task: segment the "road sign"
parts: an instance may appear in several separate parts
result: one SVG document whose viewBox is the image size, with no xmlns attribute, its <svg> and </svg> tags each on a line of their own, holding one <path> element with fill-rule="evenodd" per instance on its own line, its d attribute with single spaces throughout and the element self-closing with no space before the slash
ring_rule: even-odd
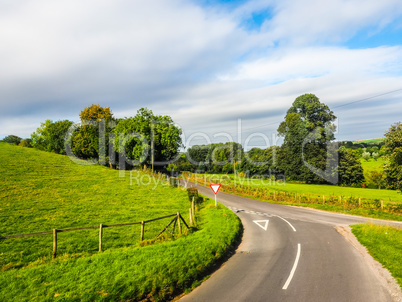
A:
<svg viewBox="0 0 402 302">
<path fill-rule="evenodd" d="M 220 184 L 211 184 L 210 186 L 211 188 L 215 194 L 215 196 L 218 192 L 221 186 Z"/>
<path fill-rule="evenodd" d="M 215 207 L 217 206 L 217 202 L 216 195 L 218 192 L 221 186 L 220 184 L 210 184 L 210 186 L 213 191 L 215 195 Z"/>
<path fill-rule="evenodd" d="M 267 231 L 267 227 L 268 227 L 269 220 L 253 220 L 253 222 L 257 224 L 260 227 L 266 231 Z"/>
</svg>

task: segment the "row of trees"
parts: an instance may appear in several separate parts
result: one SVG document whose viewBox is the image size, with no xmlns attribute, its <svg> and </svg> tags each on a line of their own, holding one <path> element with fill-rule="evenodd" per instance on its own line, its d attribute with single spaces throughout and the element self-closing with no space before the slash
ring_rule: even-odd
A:
<svg viewBox="0 0 402 302">
<path fill-rule="evenodd" d="M 278 133 L 285 138 L 282 146 L 276 146 L 265 149 L 254 148 L 246 153 L 238 143 L 214 144 L 190 147 L 181 159 L 168 167 L 173 171 L 199 171 L 213 173 L 231 173 L 235 171 L 245 173 L 249 175 L 261 175 L 284 174 L 288 180 L 312 183 L 334 183 L 351 186 L 358 186 L 365 182 L 363 171 L 359 158 L 369 156 L 376 159 L 380 156 L 386 156 L 385 177 L 379 172 L 370 173 L 370 181 L 379 185 L 394 189 L 402 188 L 402 127 L 400 123 L 392 126 L 386 135 L 385 141 L 376 145 L 353 144 L 352 142 L 334 143 L 335 121 L 336 117 L 332 111 L 313 94 L 305 94 L 297 98 L 287 112 L 284 120 L 278 128 Z"/>
<path fill-rule="evenodd" d="M 366 160 L 372 158 L 376 160 L 381 157 L 383 157 L 389 155 L 389 149 L 385 146 L 385 142 L 381 141 L 377 143 L 370 143 L 358 142 L 354 143 L 350 141 L 344 141 L 340 143 L 340 144 L 348 149 L 354 150 L 360 157 Z"/>
<path fill-rule="evenodd" d="M 25 147 L 31 147 L 31 140 L 29 139 L 22 139 L 21 137 L 14 135 L 9 135 L 5 137 L 3 138 L 5 139 L 0 140 L 0 142 L 9 143 Z"/>
<path fill-rule="evenodd" d="M 91 160 L 100 164 L 118 166 L 125 169 L 127 165 L 133 166 L 140 163 L 150 165 L 154 163 L 164 166 L 169 161 L 176 158 L 179 154 L 179 149 L 182 145 L 181 136 L 181 129 L 177 127 L 169 116 L 154 115 L 152 111 L 142 107 L 134 117 L 116 119 L 109 107 L 102 107 L 96 104 L 86 108 L 80 112 L 81 123 L 77 124 L 67 120 L 57 121 L 46 120 L 31 136 L 31 145 L 35 148 L 60 154 L 66 154 L 86 160 Z"/>
<path fill-rule="evenodd" d="M 348 142 L 339 144 L 334 142 L 335 122 L 336 117 L 332 111 L 313 94 L 306 94 L 296 98 L 279 127 L 277 132 L 285 139 L 282 146 L 275 146 L 265 149 L 254 148 L 245 153 L 241 144 L 232 142 L 190 147 L 185 154 L 178 151 L 182 146 L 181 131 L 169 116 L 158 116 L 146 108 L 139 109 L 134 117 L 118 119 L 114 117 L 110 108 L 93 105 L 82 110 L 80 114 L 81 124 L 75 124 L 69 120 L 57 121 L 46 120 L 23 144 L 43 150 L 96 161 L 102 164 L 110 164 L 125 169 L 127 164 L 133 166 L 140 164 L 151 165 L 155 163 L 171 172 L 190 171 L 198 171 L 214 173 L 241 173 L 249 175 L 269 176 L 280 174 L 285 175 L 287 180 L 311 183 L 329 183 L 352 186 L 360 186 L 364 181 L 363 171 L 359 157 L 368 151 L 351 148 Z M 383 144 L 371 147 L 372 154 L 381 152 L 388 157 L 384 169 L 386 177 L 382 175 L 371 175 L 374 180 L 381 179 L 388 188 L 402 189 L 402 124 L 398 123 L 390 127 Z M 12 135 L 3 140 L 11 143 L 22 144 L 24 140 Z"/>
<path fill-rule="evenodd" d="M 168 165 L 167 170 L 171 172 L 190 171 L 201 171 L 209 173 L 233 173 L 241 161 L 244 154 L 242 145 L 238 143 L 230 142 L 226 143 L 221 143 L 205 145 L 196 145 L 188 148 L 187 152 L 182 154 L 179 160 Z"/>
<path fill-rule="evenodd" d="M 257 175 L 269 177 L 280 174 L 285 175 L 288 180 L 312 183 L 338 183 L 344 185 L 360 185 L 364 180 L 363 171 L 357 153 L 344 147 L 338 148 L 337 144 L 332 142 L 336 128 L 334 122 L 336 118 L 332 111 L 313 94 L 306 94 L 297 98 L 287 112 L 284 121 L 279 125 L 278 134 L 284 137 L 284 144 L 280 147 L 276 146 L 265 149 L 254 148 L 245 153 L 240 143 L 213 144 L 202 146 L 194 146 L 188 149 L 186 154 L 176 163 L 169 166 L 169 170 L 184 171 L 202 171 L 212 173 L 231 173 L 235 171 L 248 175 Z"/>
</svg>

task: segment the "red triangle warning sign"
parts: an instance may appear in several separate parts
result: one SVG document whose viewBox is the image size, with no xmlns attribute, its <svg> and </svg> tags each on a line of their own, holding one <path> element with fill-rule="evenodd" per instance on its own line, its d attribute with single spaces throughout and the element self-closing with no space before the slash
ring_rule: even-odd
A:
<svg viewBox="0 0 402 302">
<path fill-rule="evenodd" d="M 220 184 L 211 184 L 210 186 L 211 188 L 215 194 L 215 196 L 218 192 L 221 186 Z"/>
</svg>

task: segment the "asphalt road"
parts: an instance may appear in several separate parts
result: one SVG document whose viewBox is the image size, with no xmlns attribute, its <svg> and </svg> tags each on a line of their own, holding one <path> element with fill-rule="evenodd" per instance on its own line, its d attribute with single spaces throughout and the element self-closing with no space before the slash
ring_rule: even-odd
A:
<svg viewBox="0 0 402 302">
<path fill-rule="evenodd" d="M 232 209 L 240 218 L 244 227 L 243 241 L 233 256 L 205 282 L 189 294 L 183 297 L 180 301 L 303 301 L 367 302 L 393 301 L 387 289 L 381 285 L 377 276 L 367 264 L 359 252 L 342 236 L 334 229 L 334 225 L 346 225 L 367 222 L 365 218 L 289 206 L 273 204 L 219 192 L 217 196 L 217 201 Z M 201 194 L 214 198 L 212 189 L 201 186 L 197 186 Z M 384 221 L 374 219 L 369 222 L 384 224 Z M 401 223 L 393 223 L 401 228 Z"/>
</svg>

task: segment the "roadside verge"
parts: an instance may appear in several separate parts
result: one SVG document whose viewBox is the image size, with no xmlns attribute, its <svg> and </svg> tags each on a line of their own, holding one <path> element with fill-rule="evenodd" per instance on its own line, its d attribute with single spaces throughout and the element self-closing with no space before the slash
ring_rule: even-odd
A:
<svg viewBox="0 0 402 302">
<path fill-rule="evenodd" d="M 361 244 L 353 233 L 351 227 L 347 225 L 339 225 L 335 227 L 336 231 L 340 234 L 360 253 L 367 264 L 370 267 L 384 287 L 388 290 L 392 297 L 395 302 L 402 302 L 402 294 L 401 289 L 395 278 L 391 274 L 383 265 L 372 257 L 369 253 L 366 247 Z"/>
<path fill-rule="evenodd" d="M 182 293 L 190 290 L 199 284 L 231 254 L 235 249 L 242 233 L 241 222 L 233 212 L 223 206 L 213 207 L 209 199 L 199 210 L 197 218 L 197 229 L 193 229 L 192 234 L 174 239 L 161 244 L 151 245 L 139 248 L 126 248 L 111 250 L 92 256 L 64 261 L 60 259 L 49 264 L 23 269 L 14 269 L 0 273 L 0 297 L 5 301 L 27 300 L 46 301 L 50 300 L 89 301 L 163 301 L 170 300 Z"/>
</svg>

